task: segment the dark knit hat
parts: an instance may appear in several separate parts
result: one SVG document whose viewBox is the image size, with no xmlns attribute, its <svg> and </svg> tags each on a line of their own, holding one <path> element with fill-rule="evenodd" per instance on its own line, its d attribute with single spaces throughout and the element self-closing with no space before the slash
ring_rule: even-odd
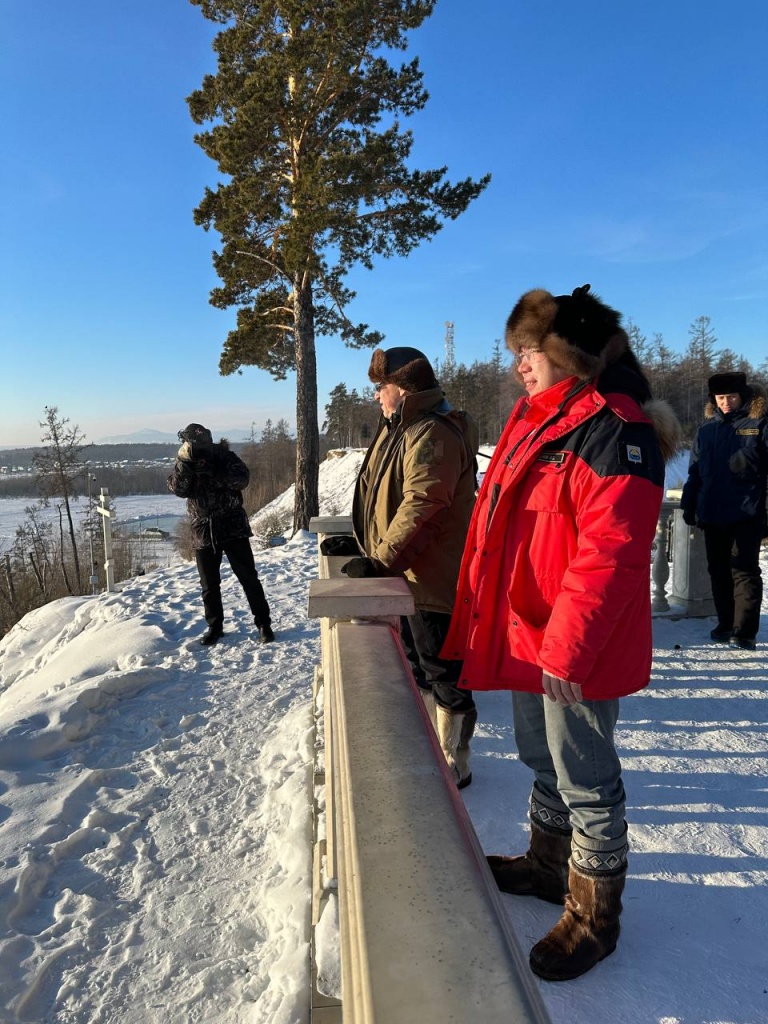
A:
<svg viewBox="0 0 768 1024">
<path fill-rule="evenodd" d="M 181 441 L 194 442 L 202 446 L 213 446 L 213 439 L 210 430 L 198 423 L 191 423 L 177 434 Z"/>
<path fill-rule="evenodd" d="M 376 349 L 373 353 L 368 372 L 369 379 L 376 384 L 394 384 L 411 393 L 429 390 L 439 386 L 432 367 L 426 356 L 419 350 L 409 347 L 395 347 L 387 349 Z"/>
<path fill-rule="evenodd" d="M 621 360 L 634 368 L 638 366 L 630 350 L 628 336 L 621 326 L 621 315 L 590 293 L 590 284 L 575 289 L 571 295 L 554 296 L 544 289 L 534 289 L 524 294 L 512 310 L 506 325 L 506 345 L 513 353 L 518 354 L 523 347 L 542 350 L 554 364 L 581 378 L 588 379 L 597 376 L 607 367 Z"/>
<path fill-rule="evenodd" d="M 741 372 L 728 372 L 712 375 L 708 381 L 708 391 L 713 398 L 717 395 L 733 394 L 737 393 L 743 397 L 747 391 L 747 385 L 746 374 Z"/>
</svg>

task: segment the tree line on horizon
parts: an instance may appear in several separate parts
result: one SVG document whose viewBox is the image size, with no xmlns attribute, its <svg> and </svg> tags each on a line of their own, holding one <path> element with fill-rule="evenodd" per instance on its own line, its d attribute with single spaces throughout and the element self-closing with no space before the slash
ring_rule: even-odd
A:
<svg viewBox="0 0 768 1024">
<path fill-rule="evenodd" d="M 682 352 L 676 352 L 658 332 L 650 340 L 630 321 L 627 331 L 631 345 L 649 382 L 653 396 L 670 404 L 681 422 L 683 445 L 689 446 L 703 418 L 708 398 L 707 380 L 714 374 L 729 371 L 745 372 L 748 381 L 768 396 L 768 356 L 756 367 L 729 348 L 720 348 L 709 317 L 699 316 L 689 326 L 687 343 Z M 510 364 L 508 353 L 502 353 L 501 343 L 496 339 L 490 359 L 474 361 L 471 365 L 446 361 L 434 363 L 436 375 L 448 400 L 454 407 L 470 413 L 478 422 L 481 445 L 495 445 L 516 400 L 525 393 L 520 380 Z M 367 447 L 374 433 L 378 417 L 378 407 L 370 387 L 349 390 L 340 382 L 330 393 L 323 427 L 327 441 L 339 447 Z"/>
</svg>

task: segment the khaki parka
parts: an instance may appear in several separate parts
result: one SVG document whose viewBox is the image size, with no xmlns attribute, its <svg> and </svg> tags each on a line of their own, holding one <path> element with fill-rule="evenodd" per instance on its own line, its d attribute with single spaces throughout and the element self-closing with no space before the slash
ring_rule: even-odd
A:
<svg viewBox="0 0 768 1024">
<path fill-rule="evenodd" d="M 459 568 L 476 492 L 475 458 L 478 447 L 478 428 L 471 416 L 454 411 L 439 388 L 407 395 L 398 413 L 389 420 L 382 417 L 358 475 L 353 503 L 353 528 L 358 544 L 367 556 L 381 562 L 392 574 L 403 573 L 410 583 L 418 610 L 451 613 Z"/>
</svg>

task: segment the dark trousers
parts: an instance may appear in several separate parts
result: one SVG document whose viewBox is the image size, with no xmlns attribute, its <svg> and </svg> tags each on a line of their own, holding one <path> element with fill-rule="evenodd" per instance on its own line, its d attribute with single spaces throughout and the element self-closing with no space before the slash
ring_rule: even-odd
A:
<svg viewBox="0 0 768 1024">
<path fill-rule="evenodd" d="M 200 578 L 205 615 L 205 619 L 208 625 L 219 629 L 223 627 L 224 616 L 221 595 L 221 579 L 220 570 L 223 554 L 226 556 L 233 571 L 243 589 L 257 626 L 271 625 L 270 610 L 260 581 L 258 577 L 251 545 L 247 538 L 226 541 L 217 551 L 212 547 L 206 547 L 196 551 L 196 562 Z"/>
<path fill-rule="evenodd" d="M 463 713 L 474 709 L 475 705 L 471 692 L 459 688 L 457 684 L 460 676 L 461 662 L 443 660 L 438 656 L 446 637 L 451 618 L 450 614 L 417 610 L 415 614 L 401 618 L 401 638 L 416 681 L 421 688 L 432 690 L 437 704 L 454 713 Z"/>
<path fill-rule="evenodd" d="M 759 559 L 763 529 L 759 522 L 749 520 L 732 524 L 716 525 L 707 525 L 703 527 L 708 570 L 711 581 L 714 602 L 720 628 L 733 630 L 736 636 L 754 640 L 758 632 L 763 588 Z"/>
</svg>

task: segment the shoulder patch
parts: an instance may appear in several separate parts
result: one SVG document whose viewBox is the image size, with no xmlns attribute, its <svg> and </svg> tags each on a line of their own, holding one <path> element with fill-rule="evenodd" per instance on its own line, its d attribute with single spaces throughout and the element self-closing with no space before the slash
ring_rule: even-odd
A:
<svg viewBox="0 0 768 1024">
<path fill-rule="evenodd" d="M 617 447 L 620 465 L 636 468 L 644 467 L 647 462 L 647 457 L 642 446 L 635 444 L 623 442 L 619 442 Z"/>
<path fill-rule="evenodd" d="M 441 439 L 433 438 L 424 438 L 418 442 L 414 450 L 414 460 L 417 465 L 429 465 L 438 463 L 444 459 L 444 444 Z"/>
</svg>

